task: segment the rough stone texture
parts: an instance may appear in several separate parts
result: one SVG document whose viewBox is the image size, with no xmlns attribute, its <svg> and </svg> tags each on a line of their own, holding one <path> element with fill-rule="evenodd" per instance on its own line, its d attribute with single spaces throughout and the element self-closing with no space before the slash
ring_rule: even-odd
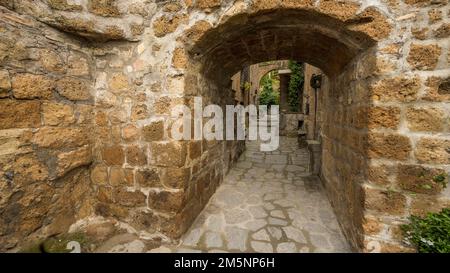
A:
<svg viewBox="0 0 450 273">
<path fill-rule="evenodd" d="M 12 84 L 13 93 L 15 98 L 22 99 L 34 99 L 32 98 L 50 99 L 53 95 L 53 86 L 54 84 L 52 80 L 45 76 L 40 75 L 26 74 L 18 74 L 17 76 L 13 77 Z"/>
<path fill-rule="evenodd" d="M 413 68 L 421 70 L 431 70 L 435 68 L 437 64 L 439 57 L 441 53 L 441 48 L 437 45 L 422 45 L 412 44 L 409 55 L 407 59 Z"/>
<path fill-rule="evenodd" d="M 369 123 L 369 127 L 372 128 L 378 128 L 383 127 L 395 129 L 397 128 L 400 122 L 400 109 L 395 107 L 374 107 L 369 109 L 368 117 Z"/>
<path fill-rule="evenodd" d="M 85 83 L 85 81 L 78 79 L 66 77 L 62 79 L 57 82 L 57 90 L 60 95 L 70 100 L 87 100 L 91 98 L 89 90 L 89 86 Z"/>
<path fill-rule="evenodd" d="M 448 119 L 447 115 L 443 109 L 435 108 L 408 108 L 406 115 L 408 124 L 408 128 L 412 131 L 440 132 L 444 130 L 445 123 Z"/>
<path fill-rule="evenodd" d="M 374 100 L 379 100 L 383 102 L 390 101 L 399 101 L 406 102 L 413 101 L 417 99 L 417 94 L 420 88 L 420 80 L 417 78 L 408 79 L 408 78 L 398 78 L 394 78 L 380 81 L 373 85 L 371 88 L 372 95 Z"/>
<path fill-rule="evenodd" d="M 1 129 L 18 128 L 36 128 L 41 125 L 40 112 L 40 103 L 37 101 L 20 101 L 4 99 L 0 101 L 0 104 L 2 108 L 2 112 L 0 114 L 0 121 L 1 119 L 0 127 Z"/>
<path fill-rule="evenodd" d="M 405 136 L 399 135 L 394 135 L 378 133 L 369 135 L 368 143 L 369 145 L 369 155 L 375 158 L 383 158 L 403 160 L 407 159 L 412 149 L 409 138 Z"/>
<path fill-rule="evenodd" d="M 445 174 L 444 170 L 440 169 L 431 169 L 424 167 L 420 166 L 406 165 L 400 165 L 398 169 L 397 182 L 402 189 L 418 193 L 423 193 L 434 194 L 438 193 L 443 189 L 444 185 L 443 183 L 439 183 L 435 181 L 435 177 L 441 174 Z"/>
<path fill-rule="evenodd" d="M 422 212 L 435 203 L 438 208 L 449 199 L 448 192 L 433 187 L 412 197 L 409 192 L 418 188 L 399 182 L 399 165 L 450 171 L 448 152 L 448 121 L 436 114 L 448 112 L 449 92 L 448 1 L 341 1 L 241 0 L 206 1 L 158 2 L 142 0 L 112 1 L 15 0 L 0 2 L 0 164 L 0 245 L 2 250 L 15 250 L 28 240 L 66 231 L 69 225 L 83 217 L 101 215 L 130 225 L 140 231 L 160 232 L 173 238 L 182 236 L 206 204 L 243 150 L 243 142 L 220 141 L 196 143 L 172 141 L 168 130 L 175 120 L 169 114 L 175 105 L 192 103 L 192 96 L 202 96 L 205 103 L 214 103 L 223 106 L 235 103 L 229 83 L 231 76 L 247 65 L 278 59 L 294 59 L 312 64 L 325 73 L 319 99 L 317 135 L 322 147 L 321 178 L 345 237 L 354 249 L 367 252 L 371 241 L 380 242 L 383 251 L 405 251 L 399 238 L 386 231 L 416 212 Z M 292 249 L 292 244 L 259 244 L 256 250 L 270 249 L 284 251 Z M 322 235 L 309 238 L 311 242 L 329 249 L 329 240 Z M 266 223 L 255 221 L 240 229 L 253 231 Z M 233 238 L 244 238 L 244 232 L 228 229 Z M 219 246 L 217 235 L 209 235 L 210 246 Z M 123 249 L 143 249 L 136 241 Z M 267 236 L 278 237 L 280 230 L 271 228 Z M 270 225 L 285 223 L 272 216 Z M 370 225 L 382 229 L 364 227 L 365 219 L 371 219 Z M 278 206 L 291 205 L 282 198 Z M 166 198 L 172 202 L 164 203 L 158 198 Z M 284 171 L 294 170 L 297 166 L 289 166 Z M 249 163 L 238 163 L 244 168 Z"/>
<path fill-rule="evenodd" d="M 43 110 L 43 115 L 44 125 L 58 126 L 59 125 L 63 126 L 67 126 L 75 122 L 74 110 L 71 105 L 56 103 L 47 103 L 42 106 Z"/>
<path fill-rule="evenodd" d="M 390 191 L 381 191 L 373 189 L 367 189 L 366 191 L 365 204 L 366 208 L 370 210 L 374 210 L 382 214 L 399 215 L 403 214 L 406 206 L 406 198 L 401 193 Z"/>
<path fill-rule="evenodd" d="M 4 70 L 0 71 L 0 98 L 7 97 L 11 88 L 11 84 L 9 75 L 8 71 L 2 71 Z"/>
<path fill-rule="evenodd" d="M 150 142 L 152 141 L 156 141 L 163 140 L 164 134 L 164 122 L 162 121 L 157 121 L 143 127 L 143 136 L 145 140 Z"/>
<path fill-rule="evenodd" d="M 176 30 L 179 25 L 185 21 L 186 17 L 185 15 L 177 14 L 172 17 L 164 16 L 159 18 L 154 21 L 153 25 L 153 29 L 156 37 L 162 37 L 170 33 L 172 33 Z"/>
<path fill-rule="evenodd" d="M 417 142 L 416 147 L 415 155 L 417 159 L 420 163 L 441 164 L 450 164 L 450 140 L 446 139 L 433 138 L 429 137 L 424 137 Z"/>
<path fill-rule="evenodd" d="M 13 1 L 17 12 L 0 7 L 0 154 L 0 247 L 0 251 L 12 250 L 25 245 L 36 239 L 65 232 L 76 220 L 91 214 L 90 204 L 94 198 L 90 193 L 89 167 L 93 160 L 92 119 L 93 103 L 85 101 L 81 102 L 68 91 L 67 97 L 62 97 L 58 92 L 57 83 L 70 76 L 74 80 L 92 83 L 93 77 L 90 73 L 92 64 L 92 53 L 85 43 L 74 37 L 70 37 L 28 17 L 20 15 L 29 4 L 35 5 L 37 1 Z M 79 7 L 63 1 L 48 1 L 54 9 L 72 12 L 80 11 Z M 35 12 L 40 9 L 37 4 Z"/>
</svg>

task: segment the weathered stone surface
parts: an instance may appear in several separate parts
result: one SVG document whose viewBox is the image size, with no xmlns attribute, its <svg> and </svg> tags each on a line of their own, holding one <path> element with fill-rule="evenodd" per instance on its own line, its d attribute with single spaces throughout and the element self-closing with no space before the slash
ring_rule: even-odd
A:
<svg viewBox="0 0 450 273">
<path fill-rule="evenodd" d="M 123 206 L 130 207 L 136 207 L 145 206 L 146 198 L 147 198 L 142 192 L 138 191 L 127 191 L 127 190 L 123 188 L 119 188 L 114 191 L 113 195 L 114 201 Z"/>
<path fill-rule="evenodd" d="M 125 141 L 134 141 L 138 139 L 139 137 L 139 132 L 137 128 L 135 126 L 131 125 L 128 125 L 122 129 L 122 136 Z"/>
<path fill-rule="evenodd" d="M 104 31 L 103 34 L 113 40 L 119 40 L 124 39 L 126 35 L 124 31 L 121 27 L 114 25 L 110 26 L 107 26 Z"/>
<path fill-rule="evenodd" d="M 67 67 L 67 71 L 68 75 L 75 76 L 86 76 L 90 75 L 90 67 L 87 59 L 81 56 L 77 55 L 72 55 L 68 57 Z"/>
<path fill-rule="evenodd" d="M 66 77 L 57 82 L 57 90 L 60 95 L 70 100 L 87 100 L 91 99 L 90 88 L 88 84 L 84 81 L 76 78 Z"/>
<path fill-rule="evenodd" d="M 393 174 L 393 168 L 390 166 L 382 165 L 378 165 L 380 166 L 370 166 L 368 172 L 368 177 L 369 181 L 375 184 L 380 185 L 389 185 L 390 181 L 389 176 Z"/>
<path fill-rule="evenodd" d="M 146 157 L 147 152 L 147 148 L 146 146 L 140 147 L 142 146 L 132 145 L 133 146 L 128 146 L 126 149 L 126 160 L 129 165 L 136 166 L 141 166 L 146 164 L 147 162 L 147 155 Z"/>
<path fill-rule="evenodd" d="M 202 152 L 202 142 L 200 141 L 190 141 L 189 144 L 189 157 L 192 161 L 193 160 L 201 156 Z"/>
<path fill-rule="evenodd" d="M 369 127 L 373 128 L 384 127 L 388 128 L 392 128 L 394 129 L 398 127 L 400 120 L 400 109 L 395 107 L 373 107 L 369 109 L 368 117 L 367 117 L 369 121 Z"/>
<path fill-rule="evenodd" d="M 395 134 L 371 133 L 368 138 L 369 150 L 369 156 L 375 158 L 383 158 L 403 160 L 407 159 L 412 149 L 409 138 L 403 135 Z"/>
<path fill-rule="evenodd" d="M 139 103 L 139 104 L 133 106 L 131 110 L 131 119 L 132 121 L 136 121 L 148 118 L 149 116 L 148 110 L 146 104 Z"/>
<path fill-rule="evenodd" d="M 158 169 L 156 168 L 144 168 L 146 169 L 138 170 L 136 172 L 136 183 L 142 187 L 159 187 L 161 186 L 160 179 L 160 173 Z"/>
<path fill-rule="evenodd" d="M 279 1 L 277 0 L 256 0 L 252 2 L 252 7 L 254 11 L 264 10 L 269 9 L 273 9 L 277 7 L 279 3 Z"/>
<path fill-rule="evenodd" d="M 181 23 L 184 23 L 186 19 L 186 15 L 178 14 L 175 15 L 170 17 L 168 16 L 163 16 L 159 18 L 156 19 L 153 23 L 153 29 L 156 37 L 162 37 L 170 33 L 173 33 Z"/>
<path fill-rule="evenodd" d="M 73 151 L 61 153 L 57 155 L 57 163 L 56 176 L 59 177 L 76 168 L 81 166 L 85 166 L 90 164 L 92 160 L 92 154 L 91 152 L 92 148 L 87 145 L 83 147 Z"/>
<path fill-rule="evenodd" d="M 12 82 L 12 86 L 14 97 L 21 99 L 31 99 L 35 98 L 48 99 L 52 98 L 53 94 L 54 84 L 52 80 L 47 76 L 30 74 L 18 74 L 13 77 Z"/>
<path fill-rule="evenodd" d="M 51 8 L 64 11 L 80 11 L 84 8 L 81 5 L 73 4 L 68 3 L 67 0 L 48 0 L 48 2 Z"/>
<path fill-rule="evenodd" d="M 30 183 L 34 181 L 43 181 L 48 178 L 49 173 L 47 167 L 32 154 L 24 154 L 26 155 L 17 156 L 14 160 L 13 168 L 14 174 L 14 181 L 19 184 Z"/>
<path fill-rule="evenodd" d="M 185 143 L 180 141 L 174 141 L 170 142 L 151 142 L 151 156 L 153 163 L 159 166 L 175 166 L 182 167 L 185 163 L 187 151 Z"/>
<path fill-rule="evenodd" d="M 14 154 L 16 155 L 25 153 L 31 151 L 30 138 L 32 134 L 31 130 L 27 129 L 7 129 L 5 130 L 0 130 L 0 156 Z"/>
<path fill-rule="evenodd" d="M 328 14 L 337 18 L 344 21 L 351 18 L 355 15 L 359 8 L 359 5 L 353 2 L 347 1 L 343 1 L 321 0 L 319 6 L 320 10 L 327 14 Z"/>
<path fill-rule="evenodd" d="M 428 11 L 429 22 L 432 23 L 436 23 L 438 21 L 442 20 L 442 11 L 439 9 L 432 9 Z"/>
<path fill-rule="evenodd" d="M 132 221 L 131 223 L 138 228 L 144 230 L 151 231 L 156 230 L 159 224 L 159 220 L 157 215 L 151 211 L 147 210 L 143 210 L 145 211 L 139 211 L 132 215 Z"/>
<path fill-rule="evenodd" d="M 429 77 L 425 83 L 426 87 L 427 86 L 426 90 L 426 94 L 424 95 L 423 100 L 430 101 L 438 102 L 441 101 L 446 101 L 450 99 L 450 78 L 434 77 Z"/>
<path fill-rule="evenodd" d="M 122 165 L 125 161 L 125 155 L 122 147 L 117 145 L 115 146 L 104 147 L 102 150 L 102 158 L 104 162 L 108 165 Z"/>
<path fill-rule="evenodd" d="M 89 5 L 88 3 L 89 11 L 91 12 L 98 15 L 108 17 L 115 17 L 120 16 L 120 12 L 118 8 L 116 2 L 118 1 L 114 0 L 89 0 Z"/>
<path fill-rule="evenodd" d="M 95 22 L 92 20 L 88 20 L 80 18 L 70 18 L 62 15 L 55 18 L 56 24 L 55 22 L 55 27 L 56 27 L 64 31 L 66 31 L 70 33 L 75 33 L 79 35 L 84 37 L 91 38 L 97 37 L 98 33 L 95 29 Z M 111 37 L 106 37 L 109 38 Z"/>
<path fill-rule="evenodd" d="M 36 128 L 41 125 L 40 112 L 41 105 L 39 101 L 19 101 L 6 99 L 4 100 L 0 100 L 0 109 L 3 109 L 0 112 L 0 129 L 17 128 Z"/>
<path fill-rule="evenodd" d="M 202 20 L 203 21 L 198 21 L 189 29 L 185 32 L 185 37 L 183 38 L 187 41 L 191 42 L 195 42 L 199 41 L 204 34 L 212 27 L 210 23 L 206 21 Z"/>
<path fill-rule="evenodd" d="M 197 2 L 196 0 L 195 6 L 200 9 L 203 9 L 207 11 L 211 11 L 211 9 L 217 8 L 221 6 L 221 0 L 198 0 Z"/>
<path fill-rule="evenodd" d="M 65 64 L 62 59 L 60 55 L 55 51 L 54 50 L 44 49 L 45 50 L 40 50 L 39 54 L 40 56 L 40 60 L 42 67 L 46 70 L 50 72 L 64 72 L 65 70 Z"/>
<path fill-rule="evenodd" d="M 374 210 L 380 213 L 395 215 L 399 215 L 403 214 L 406 206 L 406 200 L 405 196 L 397 192 L 391 191 L 382 191 L 374 189 L 365 189 L 365 208 L 370 210 Z"/>
<path fill-rule="evenodd" d="M 180 11 L 183 7 L 180 3 L 174 2 L 170 2 L 165 5 L 164 6 L 163 10 L 166 12 L 176 12 Z"/>
<path fill-rule="evenodd" d="M 281 0 L 281 6 L 287 8 L 306 8 L 304 7 L 310 8 L 313 6 L 314 2 L 314 0 Z"/>
<path fill-rule="evenodd" d="M 8 71 L 4 70 L 0 70 L 0 98 L 7 97 L 9 92 L 11 88 L 11 84 L 9 75 Z"/>
<path fill-rule="evenodd" d="M 450 164 L 450 140 L 446 139 L 432 138 L 424 137 L 419 140 L 416 145 L 415 152 L 415 156 L 417 160 L 421 163 L 436 164 Z"/>
<path fill-rule="evenodd" d="M 107 167 L 103 165 L 97 164 L 91 171 L 91 181 L 96 184 L 101 185 L 107 184 L 108 180 L 108 171 Z"/>
<path fill-rule="evenodd" d="M 428 36 L 429 30 L 429 28 L 425 28 L 427 27 L 423 28 L 413 28 L 411 29 L 413 36 L 417 39 L 422 40 L 426 40 Z"/>
<path fill-rule="evenodd" d="M 414 196 L 413 196 L 411 204 L 411 212 L 413 215 L 422 216 L 422 217 L 427 215 L 428 213 L 432 212 L 436 213 L 441 211 L 444 208 L 449 206 L 450 202 L 449 201 L 444 199 L 440 199 L 435 196 L 426 195 L 424 194 L 418 194 Z"/>
<path fill-rule="evenodd" d="M 127 91 L 127 90 L 129 87 L 128 79 L 126 75 L 122 73 L 117 73 L 113 74 L 109 82 L 109 86 L 112 91 L 114 92 Z"/>
<path fill-rule="evenodd" d="M 421 165 L 401 165 L 398 167 L 397 182 L 402 189 L 418 193 L 422 193 L 435 194 L 440 192 L 444 187 L 445 183 L 447 183 L 447 180 L 445 171 L 441 169 L 432 169 L 420 166 Z M 444 181 L 441 181 L 437 178 L 442 174 Z"/>
<path fill-rule="evenodd" d="M 125 169 L 121 167 L 111 167 L 110 170 L 110 184 L 113 186 L 133 186 L 134 184 L 134 178 L 133 169 Z"/>
<path fill-rule="evenodd" d="M 33 142 L 40 147 L 45 148 L 59 148 L 80 147 L 85 145 L 89 143 L 90 139 L 88 135 L 88 131 L 84 128 L 74 128 L 52 127 L 42 127 L 34 134 L 33 138 Z"/>
<path fill-rule="evenodd" d="M 398 101 L 407 102 L 416 100 L 418 92 L 420 88 L 420 80 L 417 78 L 408 78 L 399 77 L 395 78 L 379 81 L 371 86 L 371 94 L 375 100 L 379 100 L 383 102 L 388 101 Z"/>
<path fill-rule="evenodd" d="M 434 107 L 431 108 L 425 107 L 418 108 L 414 107 L 409 107 L 407 111 L 406 115 L 408 123 L 408 128 L 412 131 L 422 131 L 439 132 L 443 130 L 447 117 L 444 110 Z"/>
<path fill-rule="evenodd" d="M 173 168 L 168 168 L 164 169 L 164 174 L 162 178 L 163 185 L 169 188 L 180 189 L 186 189 L 188 185 L 188 183 L 190 179 L 190 169 L 188 168 L 175 168 L 171 167 Z"/>
<path fill-rule="evenodd" d="M 162 121 L 155 121 L 150 124 L 143 127 L 142 132 L 144 140 L 149 142 L 154 141 L 158 141 L 163 140 L 164 136 L 164 122 Z"/>
<path fill-rule="evenodd" d="M 363 228 L 365 234 L 372 235 L 378 234 L 382 229 L 382 227 L 380 223 L 380 220 L 375 218 L 369 217 L 368 217 L 364 219 Z"/>
<path fill-rule="evenodd" d="M 153 105 L 154 112 L 157 114 L 170 114 L 173 107 L 179 104 L 184 104 L 182 99 L 175 98 L 171 98 L 167 96 L 165 96 L 157 99 Z"/>
<path fill-rule="evenodd" d="M 74 123 L 75 121 L 74 111 L 72 105 L 65 104 L 59 103 L 45 103 L 42 105 L 43 111 L 43 115 L 44 125 L 57 126 L 67 126 Z"/>
<path fill-rule="evenodd" d="M 171 212 L 176 212 L 180 211 L 185 203 L 185 196 L 183 191 L 172 191 L 163 190 L 155 192 L 150 190 L 149 194 L 148 202 L 149 207 L 158 211 Z"/>
<path fill-rule="evenodd" d="M 174 51 L 172 61 L 173 66 L 178 69 L 182 69 L 186 68 L 187 60 L 187 58 L 185 50 L 182 48 L 176 48 Z"/>
<path fill-rule="evenodd" d="M 450 35 L 450 23 L 444 23 L 434 30 L 434 36 L 438 38 L 448 38 Z"/>
<path fill-rule="evenodd" d="M 426 45 L 412 44 L 410 50 L 409 56 L 408 56 L 407 60 L 412 67 L 419 70 L 431 70 L 435 68 L 439 59 L 441 52 L 441 48 L 437 45 Z"/>
</svg>

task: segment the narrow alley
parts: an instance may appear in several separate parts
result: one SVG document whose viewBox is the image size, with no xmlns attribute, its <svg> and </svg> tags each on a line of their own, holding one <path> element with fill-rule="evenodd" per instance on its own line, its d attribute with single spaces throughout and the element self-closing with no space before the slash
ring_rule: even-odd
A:
<svg viewBox="0 0 450 273">
<path fill-rule="evenodd" d="M 308 169 L 308 153 L 306 149 L 299 149 L 296 138 L 281 137 L 279 150 L 271 152 L 260 152 L 258 142 L 247 142 L 247 148 L 235 166 L 229 173 L 202 213 L 198 217 L 190 229 L 182 238 L 178 246 L 164 246 L 151 250 L 151 252 L 349 252 L 350 248 L 342 234 L 330 204 L 318 179 L 309 176 Z"/>
</svg>

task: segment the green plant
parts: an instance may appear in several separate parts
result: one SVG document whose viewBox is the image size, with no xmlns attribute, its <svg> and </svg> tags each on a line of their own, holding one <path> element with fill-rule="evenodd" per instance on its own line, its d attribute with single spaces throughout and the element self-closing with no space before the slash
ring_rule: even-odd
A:
<svg viewBox="0 0 450 273">
<path fill-rule="evenodd" d="M 274 72 L 270 72 L 264 76 L 261 80 L 262 91 L 261 91 L 259 99 L 259 103 L 262 105 L 266 105 L 270 107 L 271 105 L 275 105 L 279 104 L 279 92 L 276 92 L 273 87 L 275 80 L 276 82 L 275 76 L 276 76 Z"/>
<path fill-rule="evenodd" d="M 401 226 L 406 242 L 413 245 L 417 248 L 418 252 L 425 253 L 450 253 L 450 208 L 444 208 L 440 213 L 428 213 L 425 217 L 413 216 L 410 217 L 410 223 Z"/>
<path fill-rule="evenodd" d="M 249 92 L 251 88 L 251 83 L 246 81 L 246 83 L 245 81 L 243 88 L 244 86 L 244 91 L 247 92 Z"/>
<path fill-rule="evenodd" d="M 447 187 L 447 182 L 448 184 L 446 177 L 447 179 L 447 175 L 446 173 L 442 173 L 440 174 L 439 174 L 433 177 L 433 181 L 440 184 L 445 188 Z"/>
<path fill-rule="evenodd" d="M 295 112 L 299 110 L 299 93 L 303 88 L 304 81 L 304 77 L 303 64 L 295 61 L 289 61 L 289 69 L 291 70 L 291 74 L 290 79 L 288 90 L 288 103 L 291 111 L 295 111 Z"/>
</svg>

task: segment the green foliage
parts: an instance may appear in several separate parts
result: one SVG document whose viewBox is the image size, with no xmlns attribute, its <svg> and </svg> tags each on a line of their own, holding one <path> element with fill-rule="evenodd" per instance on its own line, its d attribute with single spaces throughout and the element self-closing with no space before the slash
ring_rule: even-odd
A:
<svg viewBox="0 0 450 273">
<path fill-rule="evenodd" d="M 433 177 L 433 181 L 440 184 L 445 188 L 447 187 L 447 175 L 446 173 L 442 173 Z"/>
<path fill-rule="evenodd" d="M 279 103 L 279 93 L 274 90 L 273 86 L 276 80 L 275 77 L 276 76 L 275 72 L 271 72 L 267 74 L 261 79 L 261 82 L 262 90 L 260 94 L 259 101 L 260 105 L 266 105 L 270 107 L 272 105 L 278 105 Z"/>
<path fill-rule="evenodd" d="M 304 78 L 303 64 L 295 61 L 289 61 L 289 69 L 292 71 L 289 84 L 288 91 L 288 103 L 290 107 L 290 110 L 293 111 L 297 112 L 299 109 L 299 90 L 303 90 Z"/>
<path fill-rule="evenodd" d="M 251 83 L 246 81 L 244 84 L 244 90 L 245 92 L 249 92 L 251 88 Z"/>
<path fill-rule="evenodd" d="M 428 213 L 426 217 L 410 216 L 410 223 L 401 227 L 407 242 L 415 246 L 420 253 L 450 253 L 450 208 L 444 208 L 440 213 Z"/>
</svg>

